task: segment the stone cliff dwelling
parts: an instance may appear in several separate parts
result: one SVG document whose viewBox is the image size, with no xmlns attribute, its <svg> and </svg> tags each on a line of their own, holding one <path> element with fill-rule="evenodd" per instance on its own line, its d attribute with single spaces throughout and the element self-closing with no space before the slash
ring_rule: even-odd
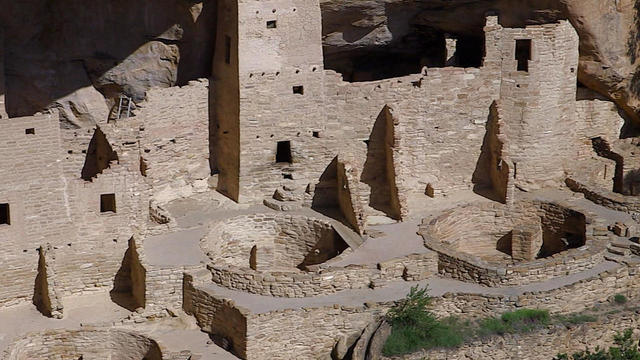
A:
<svg viewBox="0 0 640 360">
<path fill-rule="evenodd" d="M 172 11 L 144 20 L 144 31 L 133 27 L 121 57 L 78 44 L 76 58 L 50 74 L 18 70 L 30 56 L 8 19 L 0 30 L 0 357 L 6 359 L 381 359 L 379 335 L 385 313 L 415 285 L 429 286 L 436 315 L 463 314 L 471 318 L 527 307 L 548 309 L 553 315 L 576 312 L 620 294 L 637 299 L 640 271 L 640 151 L 636 128 L 640 123 L 631 80 L 628 93 L 609 82 L 612 63 L 590 57 L 594 46 L 614 46 L 595 43 L 570 10 L 533 8 L 528 16 L 501 5 L 489 8 L 456 4 L 451 13 L 470 6 L 466 28 L 427 5 L 386 3 L 383 14 L 361 16 L 366 10 L 332 0 L 239 0 L 181 1 L 176 12 L 188 10 L 186 24 L 171 22 Z M 625 20 L 633 5 L 621 0 L 592 13 L 611 12 Z M 578 350 L 581 343 L 569 341 L 555 352 L 544 354 L 532 347 L 528 359 L 550 359 L 556 352 Z M 76 73 L 83 72 L 78 85 L 53 91 L 55 79 Z M 108 19 L 91 28 L 102 35 Z M 69 37 L 76 25 L 59 25 Z M 91 48 L 91 56 L 83 57 L 81 46 Z M 139 30 L 145 43 L 133 45 Z M 145 66 L 156 55 L 163 63 Z M 50 38 L 61 35 L 52 24 Z M 24 11 L 7 5 L 17 16 Z"/>
</svg>

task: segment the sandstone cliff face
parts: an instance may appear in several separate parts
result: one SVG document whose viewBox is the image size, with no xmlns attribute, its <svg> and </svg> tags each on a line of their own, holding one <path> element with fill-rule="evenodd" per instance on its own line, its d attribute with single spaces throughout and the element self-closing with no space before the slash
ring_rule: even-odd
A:
<svg viewBox="0 0 640 360">
<path fill-rule="evenodd" d="M 28 115 L 49 107 L 59 107 L 71 122 L 92 123 L 95 117 L 101 117 L 112 102 L 102 104 L 98 93 L 108 100 L 123 93 L 140 100 L 150 87 L 166 87 L 185 83 L 192 79 L 209 76 L 215 34 L 216 0 L 150 0 L 136 1 L 110 0 L 89 2 L 78 0 L 1 0 L 0 23 L 4 30 L 4 47 L 0 47 L 5 63 L 7 108 L 11 116 Z M 510 27 L 543 23 L 568 18 L 581 36 L 579 82 L 613 99 L 629 117 L 640 122 L 640 73 L 638 69 L 640 1 L 630 0 L 321 0 L 323 16 L 324 48 L 328 68 L 339 70 L 352 65 L 354 58 L 359 57 L 371 67 L 386 67 L 390 60 L 401 70 L 411 71 L 408 65 L 420 51 L 426 65 L 433 64 L 440 55 L 429 53 L 444 32 L 463 39 L 475 51 L 487 11 L 499 11 L 502 25 Z M 96 109 L 93 114 L 84 109 Z"/>
<path fill-rule="evenodd" d="M 0 24 L 4 29 L 4 47 L 0 46 L 0 54 L 4 54 L 6 79 L 6 102 L 10 116 L 29 115 L 48 107 L 60 107 L 68 111 L 81 103 L 80 108 L 102 108 L 108 104 L 86 104 L 87 99 L 96 99 L 95 95 L 98 91 L 108 99 L 123 93 L 140 101 L 149 88 L 185 84 L 191 79 L 209 76 L 215 35 L 216 1 L 166 0 L 125 1 L 121 0 L 91 1 L 73 0 L 30 0 L 18 1 L 0 0 Z M 80 95 L 75 92 L 85 89 Z"/>
</svg>

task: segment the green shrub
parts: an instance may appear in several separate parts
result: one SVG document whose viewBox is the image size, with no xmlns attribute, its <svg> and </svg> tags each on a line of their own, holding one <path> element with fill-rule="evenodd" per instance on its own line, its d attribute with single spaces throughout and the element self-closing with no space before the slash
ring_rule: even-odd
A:
<svg viewBox="0 0 640 360">
<path fill-rule="evenodd" d="M 426 286 L 420 290 L 417 286 L 413 286 L 410 290 L 406 297 L 398 302 L 395 306 L 391 308 L 387 314 L 387 321 L 395 326 L 401 325 L 410 326 L 429 327 L 434 325 L 436 321 L 435 317 L 427 308 L 431 303 L 432 299 L 428 294 L 428 287 Z"/>
<path fill-rule="evenodd" d="M 387 314 L 387 320 L 392 326 L 392 331 L 383 348 L 383 354 L 388 355 L 396 355 L 410 353 L 422 349 L 427 349 L 437 347 L 454 347 L 460 345 L 464 340 L 461 323 L 456 318 L 448 318 L 440 322 L 427 308 L 431 304 L 431 299 L 428 295 L 428 287 L 421 289 L 417 287 L 412 287 L 408 295 L 397 303 Z"/>
<path fill-rule="evenodd" d="M 616 294 L 613 299 L 615 303 L 621 305 L 626 303 L 627 302 L 627 298 L 624 295 L 620 294 Z"/>
<path fill-rule="evenodd" d="M 568 325 L 575 325 L 597 321 L 598 318 L 596 316 L 588 314 L 577 314 L 573 314 L 556 316 L 557 322 L 561 324 Z"/>
<path fill-rule="evenodd" d="M 519 309 L 519 310 L 504 313 L 500 318 L 486 318 L 479 321 L 478 326 L 478 336 L 503 335 L 507 333 L 514 333 L 529 332 L 535 329 L 550 323 L 550 316 L 547 310 L 531 309 Z"/>
<path fill-rule="evenodd" d="M 616 346 L 611 347 L 606 351 L 598 347 L 592 352 L 588 349 L 584 351 L 576 353 L 570 356 L 566 354 L 558 354 L 553 360 L 640 360 L 640 352 L 637 343 L 632 337 L 633 329 L 629 328 L 622 333 L 617 333 L 614 337 L 614 343 Z"/>
</svg>

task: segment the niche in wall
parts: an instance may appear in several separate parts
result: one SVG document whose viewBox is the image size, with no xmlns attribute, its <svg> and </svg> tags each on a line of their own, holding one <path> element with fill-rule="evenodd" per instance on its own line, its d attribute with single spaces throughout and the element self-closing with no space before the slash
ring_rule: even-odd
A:
<svg viewBox="0 0 640 360">
<path fill-rule="evenodd" d="M 103 213 L 109 212 L 116 213 L 116 201 L 115 194 L 102 194 L 100 197 L 100 212 Z"/>
<path fill-rule="evenodd" d="M 11 224 L 10 217 L 10 207 L 8 203 L 0 203 L 0 225 L 9 225 Z"/>
</svg>

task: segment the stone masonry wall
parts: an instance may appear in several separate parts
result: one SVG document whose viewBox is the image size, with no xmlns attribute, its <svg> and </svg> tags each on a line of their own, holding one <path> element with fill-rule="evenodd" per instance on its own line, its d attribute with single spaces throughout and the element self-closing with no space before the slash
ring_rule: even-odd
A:
<svg viewBox="0 0 640 360">
<path fill-rule="evenodd" d="M 633 267 L 619 267 L 566 286 L 547 291 L 528 292 L 521 295 L 514 296 L 492 295 L 488 293 L 482 294 L 449 293 L 434 301 L 434 311 L 441 316 L 455 315 L 463 313 L 467 316 L 474 317 L 492 316 L 496 314 L 517 309 L 522 307 L 548 309 L 551 313 L 564 314 L 579 312 L 592 306 L 596 303 L 606 301 L 615 294 L 622 294 L 632 298 L 639 288 L 638 281 L 639 276 L 638 267 Z"/>
<path fill-rule="evenodd" d="M 263 314 L 252 314 L 247 319 L 247 360 L 286 359 L 316 359 L 322 354 L 328 357 L 338 340 L 343 337 L 360 334 L 366 326 L 375 321 L 385 314 L 388 307 L 383 305 L 365 306 L 344 306 L 337 305 L 330 307 L 293 309 L 280 311 L 275 311 Z"/>
<path fill-rule="evenodd" d="M 194 192 L 208 190 L 207 180 L 211 172 L 209 161 L 209 126 L 208 99 L 209 95 L 208 80 L 200 79 L 182 87 L 174 87 L 163 89 L 152 89 L 147 92 L 146 101 L 140 104 L 135 119 L 140 122 L 140 150 L 139 155 L 146 165 L 146 180 L 153 189 L 153 196 L 164 202 L 172 200 L 175 196 L 187 196 Z"/>
<path fill-rule="evenodd" d="M 39 333 L 31 333 L 13 343 L 5 353 L 5 360 L 51 359 L 53 358 L 68 359 L 87 358 L 85 359 L 112 358 L 162 360 L 162 354 L 157 343 L 153 340 L 133 332 L 127 332 L 119 330 L 102 330 L 85 329 L 81 330 L 50 330 Z"/>
<path fill-rule="evenodd" d="M 213 282 L 228 288 L 261 295 L 281 297 L 306 297 L 324 295 L 348 289 L 354 289 L 381 286 L 388 282 L 402 279 L 409 281 L 422 280 L 437 273 L 437 258 L 434 252 L 433 253 L 415 254 L 406 257 L 394 259 L 374 265 L 350 265 L 343 268 L 329 267 L 313 272 L 276 271 L 262 272 L 211 263 L 208 268 L 211 272 Z"/>
<path fill-rule="evenodd" d="M 191 272 L 184 277 L 184 289 L 183 287 L 184 299 L 183 308 L 185 312 L 195 317 L 200 327 L 205 331 L 224 338 L 230 342 L 232 352 L 243 359 L 247 359 L 247 320 L 248 312 L 243 309 L 237 308 L 232 301 L 218 298 L 209 294 L 202 286 L 208 277 L 206 272 Z"/>
<path fill-rule="evenodd" d="M 560 204 L 552 203 L 532 203 L 520 201 L 508 207 L 494 203 L 478 204 L 450 210 L 427 224 L 423 223 L 420 232 L 424 236 L 426 246 L 438 253 L 438 269 L 440 273 L 459 280 L 478 283 L 488 286 L 520 285 L 548 280 L 554 277 L 577 273 L 591 268 L 604 260 L 608 235 L 599 233 L 593 223 L 585 224 L 584 216 Z M 495 255 L 485 260 L 481 255 L 488 251 L 495 251 L 504 236 L 511 236 L 510 231 L 521 225 L 529 225 L 536 216 L 541 218 L 533 224 L 542 225 L 545 232 L 545 240 L 552 244 L 547 250 L 554 250 L 552 246 L 555 239 L 568 233 L 584 236 L 586 246 L 563 250 L 546 257 L 522 262 L 494 259 Z M 496 231 L 497 235 L 490 232 Z"/>
<path fill-rule="evenodd" d="M 564 180 L 565 169 L 573 167 L 574 160 L 572 155 L 580 141 L 577 131 L 577 123 L 575 106 L 578 59 L 578 37 L 576 31 L 568 21 L 562 21 L 557 24 L 548 24 L 523 28 L 504 28 L 500 33 L 502 60 L 502 82 L 500 94 L 500 110 L 504 112 L 503 117 L 508 124 L 505 128 L 510 159 L 513 163 L 515 185 L 524 188 L 539 188 L 545 185 L 561 185 Z M 516 43 L 523 40 L 530 40 L 530 58 L 527 71 L 517 71 Z"/>
<path fill-rule="evenodd" d="M 4 130 L 0 134 L 0 151 L 3 155 L 0 159 L 0 203 L 9 204 L 10 224 L 0 224 L 0 241 L 3 245 L 0 251 L 0 256 L 3 260 L 0 264 L 0 271 L 3 275 L 0 279 L 0 306 L 24 300 L 30 300 L 32 296 L 38 261 L 38 248 L 48 242 L 55 246 L 60 243 L 60 239 L 75 237 L 76 231 L 72 224 L 71 206 L 68 201 L 68 191 L 63 177 L 59 153 L 60 143 L 60 131 L 57 117 L 48 115 L 24 118 L 0 119 L 0 126 Z"/>
</svg>

